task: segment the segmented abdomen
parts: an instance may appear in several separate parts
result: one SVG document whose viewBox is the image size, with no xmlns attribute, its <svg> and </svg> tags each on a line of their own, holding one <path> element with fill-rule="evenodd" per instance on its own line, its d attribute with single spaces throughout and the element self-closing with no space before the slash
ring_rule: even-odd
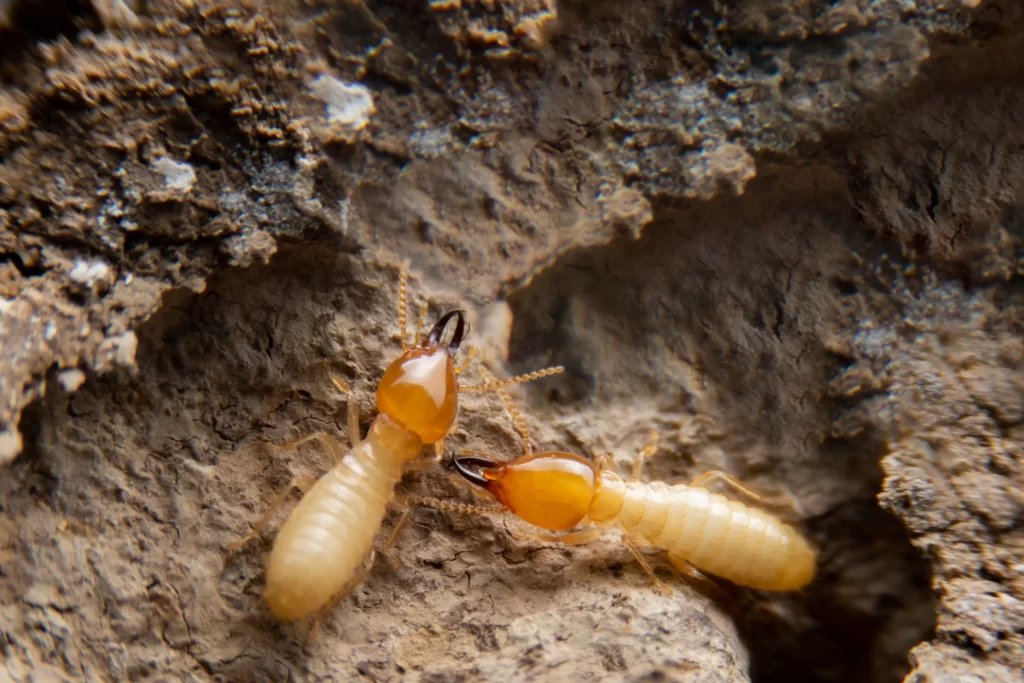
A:
<svg viewBox="0 0 1024 683">
<path fill-rule="evenodd" d="M 625 482 L 624 501 L 617 520 L 627 534 L 640 537 L 652 544 L 668 551 L 673 562 L 684 560 L 700 570 L 755 589 L 774 591 L 797 590 L 812 581 L 816 570 L 815 553 L 805 539 L 792 527 L 760 509 L 748 506 L 702 488 L 679 485 L 670 487 L 663 483 Z"/>
<path fill-rule="evenodd" d="M 372 441 L 367 441 L 347 455 L 342 462 L 321 478 L 300 501 L 278 533 L 270 557 L 264 594 L 273 613 L 281 619 L 293 620 L 303 618 L 326 604 L 353 576 L 373 546 L 373 539 L 379 531 L 395 486 L 402 475 L 402 457 L 398 454 L 386 453 Z"/>
</svg>

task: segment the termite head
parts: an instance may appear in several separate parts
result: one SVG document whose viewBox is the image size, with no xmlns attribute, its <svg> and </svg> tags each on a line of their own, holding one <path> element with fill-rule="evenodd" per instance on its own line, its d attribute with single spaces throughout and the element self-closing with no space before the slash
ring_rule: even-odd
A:
<svg viewBox="0 0 1024 683">
<path fill-rule="evenodd" d="M 571 529 L 576 526 L 586 517 L 595 494 L 596 471 L 588 460 L 568 453 L 549 452 L 527 455 L 505 463 L 474 456 L 460 456 L 453 458 L 453 466 L 465 479 L 486 489 L 503 505 L 527 523 L 552 531 Z"/>
<path fill-rule="evenodd" d="M 387 368 L 378 387 L 377 396 L 377 409 L 418 435 L 423 443 L 433 443 L 444 437 L 454 422 L 458 409 L 458 384 L 454 361 L 454 355 L 465 338 L 469 327 L 461 310 L 453 310 L 442 316 L 423 342 L 407 351 Z M 441 341 L 445 330 L 452 318 L 457 320 L 451 339 L 447 342 Z"/>
</svg>

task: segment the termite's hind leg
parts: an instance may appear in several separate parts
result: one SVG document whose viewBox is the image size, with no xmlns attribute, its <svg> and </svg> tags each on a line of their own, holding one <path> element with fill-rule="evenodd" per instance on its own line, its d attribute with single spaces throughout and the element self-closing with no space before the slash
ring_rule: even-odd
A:
<svg viewBox="0 0 1024 683">
<path fill-rule="evenodd" d="M 624 532 L 622 535 L 622 541 L 632 556 L 636 559 L 650 579 L 656 590 L 667 596 L 673 595 L 673 591 L 663 582 L 659 579 L 646 559 L 628 536 Z"/>
<path fill-rule="evenodd" d="M 764 503 L 765 497 L 747 486 L 734 476 L 719 470 L 712 470 L 701 473 L 692 480 L 689 485 L 695 487 L 708 488 L 708 484 L 715 481 L 720 481 L 731 487 L 736 491 L 759 503 Z"/>
<path fill-rule="evenodd" d="M 705 582 L 713 583 L 707 576 L 688 561 L 680 555 L 669 552 L 668 557 L 671 564 L 682 574 L 689 579 Z"/>
<path fill-rule="evenodd" d="M 258 536 L 277 510 L 283 505 L 293 488 L 297 488 L 303 493 L 315 483 L 315 478 L 308 475 L 298 475 L 275 497 L 268 508 L 245 537 L 230 546 L 229 551 L 229 556 L 239 551 L 249 541 Z"/>
<path fill-rule="evenodd" d="M 704 593 L 712 593 L 718 595 L 722 595 L 722 589 L 718 584 L 680 555 L 669 552 L 668 557 L 670 562 L 684 577 L 692 586 Z"/>
<path fill-rule="evenodd" d="M 303 648 L 313 641 L 321 623 L 326 616 L 357 587 L 368 577 L 372 570 L 376 554 L 372 549 L 364 559 L 362 564 L 353 576 L 323 607 L 318 610 L 314 618 L 309 631 L 303 643 Z"/>
<path fill-rule="evenodd" d="M 720 481 L 736 491 L 762 506 L 776 508 L 787 508 L 799 515 L 802 511 L 795 498 L 787 494 L 783 494 L 775 496 L 766 496 L 755 491 L 740 481 L 734 476 L 720 470 L 712 470 L 700 474 L 690 482 L 690 486 L 706 488 L 708 484 L 714 481 Z"/>
</svg>

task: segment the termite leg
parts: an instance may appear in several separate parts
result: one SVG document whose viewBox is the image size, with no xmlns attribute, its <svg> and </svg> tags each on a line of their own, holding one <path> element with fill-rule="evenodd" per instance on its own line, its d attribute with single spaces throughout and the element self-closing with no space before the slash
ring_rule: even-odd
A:
<svg viewBox="0 0 1024 683">
<path fill-rule="evenodd" d="M 602 472 L 609 470 L 614 470 L 615 466 L 613 458 L 607 454 L 602 454 L 595 459 L 595 467 L 599 475 Z"/>
<path fill-rule="evenodd" d="M 435 448 L 433 454 L 420 457 L 405 463 L 404 467 L 404 471 L 409 472 L 421 471 L 432 467 L 438 464 L 443 459 L 443 453 L 435 443 Z"/>
<path fill-rule="evenodd" d="M 386 552 L 391 551 L 396 543 L 401 532 L 407 524 L 411 512 L 411 508 L 406 508 L 402 516 L 396 524 L 385 544 L 384 548 Z M 394 560 L 400 567 L 401 565 L 400 561 L 395 556 Z"/>
<path fill-rule="evenodd" d="M 651 580 L 656 590 L 667 596 L 673 595 L 673 591 L 663 582 L 658 578 L 653 569 L 629 537 L 625 534 L 622 534 L 622 541 L 631 554 L 638 562 Z"/>
<path fill-rule="evenodd" d="M 368 577 L 371 572 L 375 560 L 376 552 L 372 549 L 364 559 L 363 563 L 353 576 L 331 600 L 319 610 L 314 618 L 309 631 L 303 643 L 303 648 L 313 641 L 321 623 L 326 616 L 360 584 Z"/>
<path fill-rule="evenodd" d="M 334 374 L 330 367 L 330 363 L 326 358 L 321 362 L 323 363 L 328 377 L 337 390 L 344 395 L 349 397 L 351 403 L 352 392 L 348 382 Z"/>
<path fill-rule="evenodd" d="M 234 554 L 252 539 L 258 536 L 274 514 L 283 504 L 294 488 L 300 489 L 303 493 L 315 483 L 315 478 L 308 475 L 299 475 L 294 478 L 275 498 L 261 517 L 255 524 L 249 534 L 239 541 L 230 546 L 229 554 Z"/>
<path fill-rule="evenodd" d="M 408 521 L 411 510 L 403 496 L 397 495 L 392 502 L 392 505 L 401 509 L 403 513 L 387 538 L 382 547 L 375 550 L 385 557 L 394 570 L 401 568 L 402 563 L 393 550 L 398 538 Z"/>
<path fill-rule="evenodd" d="M 761 505 L 769 507 L 787 507 L 799 513 L 799 507 L 796 501 L 792 496 L 784 495 L 769 497 L 756 492 L 728 473 L 717 470 L 701 473 L 690 482 L 690 486 L 707 488 L 707 484 L 713 481 L 721 481 L 735 490 Z"/>
<path fill-rule="evenodd" d="M 570 545 L 583 545 L 591 542 L 600 537 L 603 532 L 602 528 L 594 527 L 587 529 L 561 534 L 545 534 L 535 533 L 519 534 L 512 532 L 515 537 L 519 540 L 531 540 L 543 542 L 555 542 Z"/>
<path fill-rule="evenodd" d="M 719 592 L 721 589 L 715 582 L 680 555 L 669 553 L 668 558 L 670 562 L 690 583 L 708 590 Z"/>
<path fill-rule="evenodd" d="M 321 361 L 324 365 L 327 372 L 328 376 L 331 381 L 339 391 L 347 396 L 351 396 L 351 389 L 348 383 L 344 380 L 336 376 L 332 371 L 330 367 L 330 363 L 326 358 Z"/>
<path fill-rule="evenodd" d="M 336 463 L 341 461 L 343 455 L 341 446 L 329 431 L 320 431 L 283 444 L 276 444 L 265 442 L 262 445 L 268 449 L 282 451 L 295 449 L 307 443 L 314 441 L 319 442 Z"/>
<path fill-rule="evenodd" d="M 386 540 L 384 546 L 382 553 L 387 559 L 394 569 L 399 569 L 402 565 L 401 561 L 393 550 L 401 533 L 407 524 L 411 514 L 411 508 L 407 507 Z"/>
<path fill-rule="evenodd" d="M 354 399 L 350 399 L 347 408 L 347 421 L 348 437 L 353 449 L 359 448 L 361 444 L 361 438 L 359 422 L 359 405 Z M 337 463 L 340 463 L 341 458 L 337 458 Z"/>
<path fill-rule="evenodd" d="M 425 324 L 428 311 L 428 304 L 425 302 L 421 302 L 417 324 L 414 332 L 413 343 L 414 346 L 419 344 L 421 340 L 420 337 L 422 330 Z"/>
<path fill-rule="evenodd" d="M 638 481 L 642 479 L 644 465 L 646 460 L 654 455 L 657 451 L 659 444 L 659 435 L 657 431 L 652 430 L 650 434 L 648 444 L 636 454 L 632 472 L 632 478 Z"/>
</svg>

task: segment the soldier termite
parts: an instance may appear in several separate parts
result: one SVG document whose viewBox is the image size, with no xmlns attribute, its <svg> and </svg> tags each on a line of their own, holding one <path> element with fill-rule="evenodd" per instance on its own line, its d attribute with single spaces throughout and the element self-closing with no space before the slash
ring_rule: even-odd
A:
<svg viewBox="0 0 1024 683">
<path fill-rule="evenodd" d="M 357 402 L 348 401 L 348 433 L 352 446 L 348 454 L 332 434 L 323 431 L 276 448 L 292 448 L 316 439 L 333 457 L 336 465 L 314 484 L 310 478 L 298 477 L 277 496 L 249 534 L 231 548 L 235 551 L 258 534 L 294 488 L 309 489 L 278 532 L 269 558 L 264 595 L 273 614 L 282 620 L 298 620 L 315 613 L 314 631 L 321 618 L 367 577 L 375 558 L 374 540 L 380 530 L 388 505 L 394 501 L 394 488 L 406 470 L 434 463 L 437 459 L 420 457 L 424 444 L 438 444 L 450 430 L 458 414 L 459 375 L 473 357 L 457 368 L 453 357 L 464 340 L 468 326 L 461 311 L 454 310 L 443 315 L 421 343 L 418 326 L 412 347 L 406 341 L 406 295 L 407 271 L 402 268 L 399 287 L 399 323 L 403 354 L 387 368 L 376 391 L 378 413 L 365 439 L 360 438 Z M 544 369 L 507 381 L 515 384 L 559 373 L 562 367 Z M 409 513 L 407 508 L 384 547 L 390 548 Z M 450 342 L 441 341 L 451 320 L 456 321 Z M 491 389 L 489 385 L 460 387 L 462 391 Z"/>
<path fill-rule="evenodd" d="M 653 432 L 650 443 L 636 455 L 632 480 L 626 481 L 611 469 L 610 457 L 602 457 L 595 463 L 573 454 L 560 452 L 532 453 L 523 420 L 498 381 L 485 385 L 500 392 L 526 445 L 524 455 L 505 463 L 474 455 L 454 457 L 453 465 L 463 478 L 489 491 L 504 509 L 540 529 L 567 533 L 534 536 L 540 540 L 573 544 L 588 543 L 613 526 L 621 532 L 624 544 L 661 591 L 670 592 L 637 549 L 636 540 L 667 551 L 669 560 L 679 571 L 691 577 L 703 579 L 703 571 L 740 585 L 767 591 L 796 591 L 811 583 L 816 573 L 816 553 L 796 529 L 762 510 L 729 499 L 704 487 L 718 479 L 752 500 L 763 503 L 767 500 L 730 475 L 716 470 L 702 474 L 686 485 L 641 481 L 643 461 L 657 450 L 657 434 Z"/>
</svg>

